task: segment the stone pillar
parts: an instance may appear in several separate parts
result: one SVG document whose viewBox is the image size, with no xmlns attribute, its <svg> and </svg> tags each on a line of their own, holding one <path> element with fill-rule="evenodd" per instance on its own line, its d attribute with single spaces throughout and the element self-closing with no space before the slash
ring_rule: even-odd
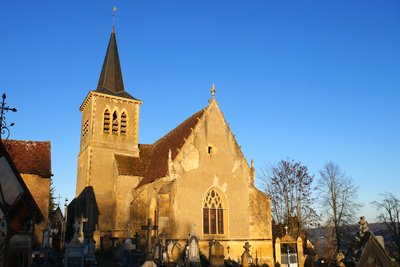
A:
<svg viewBox="0 0 400 267">
<path fill-rule="evenodd" d="M 297 247 L 298 263 L 298 267 L 304 267 L 304 263 L 305 261 L 304 256 L 303 245 L 302 238 L 299 236 L 297 239 Z"/>
<path fill-rule="evenodd" d="M 280 266 L 281 264 L 281 243 L 280 238 L 276 238 L 275 243 L 275 260 L 277 264 L 278 262 Z"/>
</svg>

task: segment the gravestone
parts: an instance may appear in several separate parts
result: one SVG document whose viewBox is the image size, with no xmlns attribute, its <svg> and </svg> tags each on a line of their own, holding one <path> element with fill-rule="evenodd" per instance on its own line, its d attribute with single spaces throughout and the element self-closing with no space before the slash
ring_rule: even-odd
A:
<svg viewBox="0 0 400 267">
<path fill-rule="evenodd" d="M 87 246 L 79 240 L 79 224 L 75 222 L 74 227 L 74 237 L 71 241 L 70 243 L 65 246 L 64 263 L 64 267 L 82 267 L 84 266 L 85 252 Z"/>
<path fill-rule="evenodd" d="M 209 258 L 210 266 L 213 267 L 220 267 L 224 266 L 224 250 L 223 246 L 217 241 L 213 240 L 209 242 Z"/>
<path fill-rule="evenodd" d="M 96 264 L 95 249 L 94 233 L 97 229 L 99 217 L 99 212 L 93 187 L 87 186 L 82 191 L 77 198 L 76 198 L 68 205 L 67 218 L 67 224 L 65 242 L 70 241 L 68 245 L 68 252 L 78 255 L 79 246 L 83 246 L 85 257 L 85 261 L 91 264 Z M 67 254 L 67 244 L 66 246 L 65 254 Z M 77 240 L 79 241 L 80 245 L 78 244 Z M 76 244 L 73 247 L 72 244 Z"/>
<path fill-rule="evenodd" d="M 153 239 L 155 240 L 151 243 L 155 244 L 153 246 L 153 252 L 152 252 L 154 259 L 155 262 L 160 263 L 162 259 L 162 245 L 160 239 L 156 238 Z"/>
<path fill-rule="evenodd" d="M 250 246 L 249 242 L 246 242 L 244 247 L 243 247 L 245 250 L 241 256 L 241 259 L 242 267 L 248 267 L 251 263 Z"/>
<path fill-rule="evenodd" d="M 150 217 L 147 222 L 147 225 L 143 225 L 142 224 L 141 229 L 146 231 L 147 232 L 146 235 L 147 244 L 146 253 L 148 254 L 152 254 L 152 244 L 151 231 L 155 231 L 158 230 L 158 226 L 156 225 L 152 225 L 152 221 Z"/>
<path fill-rule="evenodd" d="M 198 242 L 199 242 L 198 238 L 195 236 L 191 236 L 189 240 L 189 251 L 188 256 L 189 266 L 200 266 L 200 253 L 199 246 Z"/>
<path fill-rule="evenodd" d="M 169 264 L 176 263 L 180 260 L 179 259 L 181 251 L 181 245 L 176 241 L 170 241 L 168 245 L 167 246 L 167 254 Z"/>
</svg>

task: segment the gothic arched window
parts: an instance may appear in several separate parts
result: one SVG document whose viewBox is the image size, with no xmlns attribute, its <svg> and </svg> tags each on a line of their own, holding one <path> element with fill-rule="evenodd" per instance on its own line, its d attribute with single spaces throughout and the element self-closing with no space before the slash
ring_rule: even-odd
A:
<svg viewBox="0 0 400 267">
<path fill-rule="evenodd" d="M 127 116 L 125 112 L 124 111 L 121 115 L 121 124 L 120 131 L 121 135 L 126 135 L 127 127 Z"/>
<path fill-rule="evenodd" d="M 223 194 L 218 191 L 214 188 L 207 193 L 203 202 L 203 234 L 224 234 L 224 207 Z"/>
<path fill-rule="evenodd" d="M 104 113 L 103 130 L 104 133 L 110 133 L 110 113 L 108 109 L 106 109 Z"/>
<path fill-rule="evenodd" d="M 119 129 L 118 115 L 116 111 L 114 111 L 112 118 L 112 134 L 116 134 L 117 135 L 119 131 L 117 130 L 119 130 L 118 127 Z"/>
</svg>

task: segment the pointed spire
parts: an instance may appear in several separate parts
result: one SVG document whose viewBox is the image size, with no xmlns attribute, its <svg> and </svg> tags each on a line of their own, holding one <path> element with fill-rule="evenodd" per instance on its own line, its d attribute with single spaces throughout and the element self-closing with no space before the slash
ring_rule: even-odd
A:
<svg viewBox="0 0 400 267">
<path fill-rule="evenodd" d="M 100 77 L 97 88 L 97 91 L 104 91 L 104 88 L 112 93 L 119 93 L 124 91 L 124 88 L 122 75 L 119 58 L 117 45 L 114 26 L 113 26 L 107 50 L 102 69 Z"/>
</svg>

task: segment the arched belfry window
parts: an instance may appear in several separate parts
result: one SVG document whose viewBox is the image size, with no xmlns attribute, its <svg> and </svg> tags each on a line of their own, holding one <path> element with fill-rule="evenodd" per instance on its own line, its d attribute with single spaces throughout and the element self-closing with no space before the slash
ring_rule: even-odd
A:
<svg viewBox="0 0 400 267">
<path fill-rule="evenodd" d="M 106 109 L 104 113 L 104 117 L 103 130 L 104 133 L 110 133 L 110 113 L 108 109 Z"/>
<path fill-rule="evenodd" d="M 203 234 L 224 234 L 224 208 L 226 211 L 226 203 L 224 203 L 224 197 L 220 191 L 215 188 L 208 191 L 203 202 Z"/>
<path fill-rule="evenodd" d="M 127 116 L 125 112 L 124 111 L 121 115 L 121 124 L 120 131 L 121 135 L 126 135 L 127 127 Z"/>
<path fill-rule="evenodd" d="M 116 134 L 117 136 L 119 128 L 118 115 L 116 111 L 114 111 L 112 117 L 112 134 Z"/>
</svg>

